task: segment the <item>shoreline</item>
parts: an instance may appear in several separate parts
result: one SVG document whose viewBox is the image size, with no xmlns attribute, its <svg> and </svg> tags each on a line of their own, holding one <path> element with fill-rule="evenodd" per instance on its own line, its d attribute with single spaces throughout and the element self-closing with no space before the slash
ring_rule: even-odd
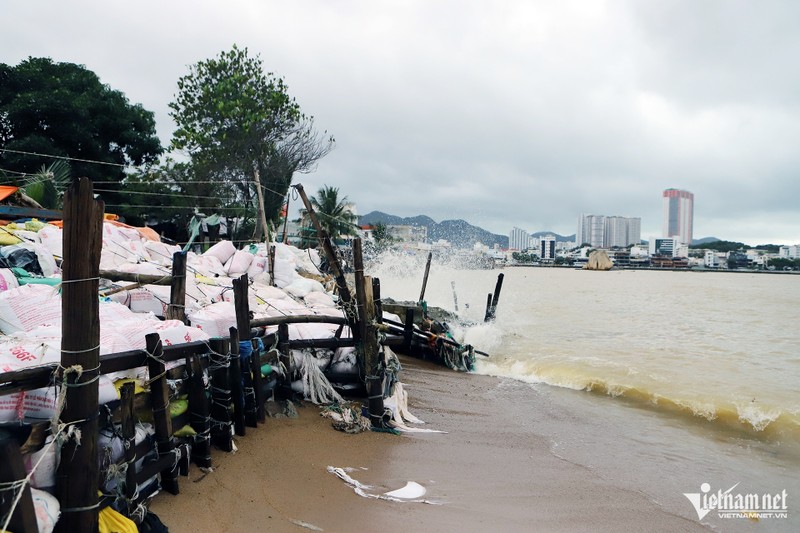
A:
<svg viewBox="0 0 800 533">
<path fill-rule="evenodd" d="M 149 505 L 173 533 L 213 530 L 234 531 L 265 529 L 272 531 L 346 531 L 358 528 L 370 531 L 508 531 L 531 530 L 564 531 L 614 531 L 626 529 L 654 531 L 707 531 L 699 522 L 668 512 L 641 493 L 618 486 L 587 468 L 554 455 L 547 438 L 510 417 L 497 415 L 493 410 L 500 407 L 493 396 L 502 378 L 454 372 L 423 361 L 401 356 L 403 367 L 400 377 L 408 392 L 410 412 L 427 422 L 423 427 L 447 432 L 395 435 L 374 432 L 351 435 L 335 431 L 312 403 L 298 408 L 299 419 L 269 419 L 258 428 L 247 428 L 247 435 L 236 439 L 239 451 L 234 454 L 213 451 L 214 472 L 205 473 L 193 465 L 179 495 L 159 494 Z M 358 496 L 351 487 L 326 470 L 328 466 L 354 469 L 349 475 L 378 493 L 395 490 L 412 480 L 428 488 L 424 499 L 442 503 L 438 505 L 410 502 L 391 502 Z"/>
</svg>

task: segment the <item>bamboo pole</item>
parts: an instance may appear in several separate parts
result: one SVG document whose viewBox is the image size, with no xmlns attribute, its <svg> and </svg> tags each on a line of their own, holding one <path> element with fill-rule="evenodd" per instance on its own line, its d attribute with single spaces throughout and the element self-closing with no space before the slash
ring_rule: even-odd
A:
<svg viewBox="0 0 800 533">
<path fill-rule="evenodd" d="M 418 301 L 421 303 L 423 302 L 427 284 L 430 268 L 432 257 L 432 252 L 428 252 L 426 264 L 420 296 Z"/>
<path fill-rule="evenodd" d="M 369 416 L 373 427 L 383 427 L 384 401 L 383 393 L 384 369 L 381 363 L 377 337 L 377 329 L 375 323 L 375 307 L 372 278 L 368 276 L 364 276 L 364 284 L 365 306 L 363 342 L 366 373 L 366 387 L 368 398 L 368 404 Z"/>
<path fill-rule="evenodd" d="M 66 403 L 60 415 L 61 423 L 71 425 L 80 430 L 81 439 L 69 438 L 62 447 L 61 456 L 71 458 L 61 461 L 57 473 L 57 492 L 62 514 L 57 527 L 62 532 L 82 531 L 93 532 L 98 530 L 98 502 L 99 470 L 97 461 L 99 346 L 99 265 L 102 242 L 102 226 L 104 203 L 94 199 L 92 183 L 88 178 L 79 178 L 67 189 L 64 200 L 64 215 L 62 279 L 62 333 L 61 354 L 62 378 L 66 389 L 61 389 Z"/>
<path fill-rule="evenodd" d="M 185 311 L 186 289 L 186 262 L 187 256 L 186 252 L 178 251 L 173 254 L 171 284 L 170 303 L 167 309 L 165 319 L 181 320 L 179 321 L 186 323 Z"/>
<path fill-rule="evenodd" d="M 110 270 L 99 270 L 99 277 L 113 281 L 126 281 L 138 283 L 142 285 L 150 284 L 155 285 L 171 285 L 173 276 L 169 275 L 160 276 L 156 275 L 150 275 L 116 271 Z"/>
<path fill-rule="evenodd" d="M 262 386 L 261 363 L 260 352 L 256 340 L 251 339 L 251 346 L 250 369 L 252 377 L 254 393 L 255 411 L 255 415 L 258 422 L 265 422 L 266 418 L 266 414 L 264 408 L 264 404 L 265 400 Z"/>
</svg>

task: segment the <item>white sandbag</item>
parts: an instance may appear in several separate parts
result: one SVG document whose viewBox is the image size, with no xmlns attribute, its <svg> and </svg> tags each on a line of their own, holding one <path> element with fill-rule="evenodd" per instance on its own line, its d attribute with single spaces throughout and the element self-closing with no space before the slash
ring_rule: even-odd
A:
<svg viewBox="0 0 800 533">
<path fill-rule="evenodd" d="M 236 326 L 236 317 L 234 304 L 230 302 L 219 302 L 206 307 L 196 312 L 189 314 L 188 317 L 192 326 L 201 330 L 211 337 L 224 337 L 229 335 L 229 329 Z"/>
<path fill-rule="evenodd" d="M 7 335 L 19 331 L 28 331 L 40 325 L 61 324 L 61 299 L 57 289 L 51 286 L 38 284 L 30 284 L 0 292 L 0 330 Z"/>
<path fill-rule="evenodd" d="M 18 369 L 46 364 L 59 363 L 61 359 L 60 345 L 61 341 L 60 337 L 53 337 L 29 338 L 22 336 L 2 337 L 3 341 L 0 345 L 0 364 L 7 368 Z"/>
<path fill-rule="evenodd" d="M 207 251 L 203 253 L 203 257 L 215 257 L 223 264 L 227 262 L 236 251 L 234 244 L 227 240 L 223 240 L 210 247 Z"/>
<path fill-rule="evenodd" d="M 332 297 L 324 292 L 314 291 L 306 294 L 303 298 L 307 306 L 314 308 L 321 307 L 319 308 L 331 307 L 335 307 L 335 303 Z"/>
<path fill-rule="evenodd" d="M 268 258 L 260 254 L 256 254 L 253 258 L 251 263 L 247 270 L 247 274 L 250 279 L 254 278 L 258 275 L 267 271 L 268 269 Z"/>
<path fill-rule="evenodd" d="M 228 276 L 232 278 L 237 278 L 246 273 L 248 270 L 255 256 L 248 251 L 242 250 L 237 250 L 228 260 L 225 265 L 225 271 Z"/>
<path fill-rule="evenodd" d="M 41 242 L 39 237 L 38 232 L 31 231 L 23 229 L 17 229 L 11 230 L 11 234 L 12 233 L 24 242 L 30 242 L 40 244 Z"/>
<path fill-rule="evenodd" d="M 305 324 L 289 324 L 289 338 L 293 340 L 296 339 L 324 339 L 333 337 L 338 325 L 333 324 L 311 323 Z"/>
<path fill-rule="evenodd" d="M 276 286 L 283 288 L 290 284 L 300 276 L 296 273 L 297 265 L 297 258 L 288 245 L 277 243 L 275 246 L 275 253 L 274 276 Z"/>
<path fill-rule="evenodd" d="M 48 224 L 38 231 L 40 241 L 50 252 L 54 256 L 59 258 L 63 257 L 63 244 L 62 229 Z"/>
<path fill-rule="evenodd" d="M 308 314 L 309 310 L 303 305 L 289 298 L 284 298 L 265 300 L 263 304 L 259 306 L 259 310 L 272 317 Z"/>
<path fill-rule="evenodd" d="M 319 273 L 319 266 L 321 262 L 319 252 L 315 249 L 304 249 L 302 250 L 292 246 L 288 248 L 295 254 L 296 268 L 312 273 Z"/>
<path fill-rule="evenodd" d="M 51 277 L 61 272 L 56 263 L 50 250 L 42 244 L 29 242 L 23 242 L 19 244 L 3 247 L 4 254 L 8 254 L 15 250 L 21 249 L 33 252 L 44 277 Z"/>
<path fill-rule="evenodd" d="M 148 285 L 141 287 L 113 294 L 108 298 L 112 301 L 117 302 L 127 307 L 135 313 L 152 313 L 157 316 L 165 316 L 169 302 L 171 289 L 169 286 Z"/>
<path fill-rule="evenodd" d="M 190 260 L 187 256 L 187 270 L 191 272 L 212 278 L 218 276 L 222 276 L 226 275 L 223 263 L 215 256 L 211 255 L 207 256 L 204 255 L 200 256 L 195 256 Z"/>
<path fill-rule="evenodd" d="M 57 400 L 59 392 L 59 387 L 52 386 L 34 390 L 23 392 L 22 406 L 25 422 L 39 422 L 49 420 L 54 416 L 57 406 Z M 101 375 L 98 380 L 99 394 L 99 404 L 101 405 L 118 399 L 117 391 L 112 382 L 107 376 Z"/>
<path fill-rule="evenodd" d="M 4 268 L 0 268 L 0 292 L 19 287 L 19 284 L 16 277 L 10 269 Z"/>
<path fill-rule="evenodd" d="M 45 440 L 44 447 L 37 451 L 23 456 L 23 463 L 28 474 L 32 473 L 30 481 L 32 488 L 36 489 L 52 491 L 55 489 L 56 481 L 56 474 L 58 463 L 57 446 L 52 444 L 54 437 L 50 434 Z"/>
<path fill-rule="evenodd" d="M 292 283 L 284 287 L 285 291 L 293 296 L 303 298 L 309 293 L 315 291 L 320 292 L 324 292 L 324 288 L 321 283 L 315 280 L 298 276 Z"/>
<path fill-rule="evenodd" d="M 171 266 L 173 261 L 173 257 L 175 253 L 181 250 L 179 246 L 171 245 L 157 241 L 146 240 L 144 243 L 145 248 L 152 262 L 167 266 Z"/>
<path fill-rule="evenodd" d="M 153 328 L 155 332 L 159 334 L 163 344 L 167 346 L 187 343 L 191 342 L 208 341 L 211 337 L 208 332 L 189 326 L 178 320 L 155 321 Z M 223 336 L 227 336 L 230 334 L 228 329 Z M 234 324 L 235 322 L 235 313 L 234 315 Z"/>
<path fill-rule="evenodd" d="M 19 420 L 23 417 L 22 406 L 22 393 L 19 392 L 0 396 L 0 422 L 4 423 L 15 422 Z M 15 370 L 15 368 L 8 368 L 0 365 L 0 370 L 7 372 Z"/>
<path fill-rule="evenodd" d="M 171 269 L 151 262 L 143 262 L 139 263 L 123 263 L 116 269 L 121 272 L 132 273 L 144 275 L 166 277 L 171 276 Z"/>
<path fill-rule="evenodd" d="M 44 491 L 36 489 L 31 489 L 31 494 L 33 501 L 39 533 L 52 533 L 59 518 L 60 514 L 60 503 L 54 496 Z"/>
<path fill-rule="evenodd" d="M 276 299 L 285 299 L 289 297 L 284 290 L 274 287 L 266 285 L 254 284 L 253 286 L 257 296 L 262 302 L 264 301 Z"/>
</svg>

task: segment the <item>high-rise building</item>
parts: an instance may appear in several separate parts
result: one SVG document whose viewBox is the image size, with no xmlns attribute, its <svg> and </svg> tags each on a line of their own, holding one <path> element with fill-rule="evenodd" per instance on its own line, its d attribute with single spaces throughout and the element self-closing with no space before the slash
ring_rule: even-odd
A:
<svg viewBox="0 0 800 533">
<path fill-rule="evenodd" d="M 540 245 L 540 258 L 543 260 L 551 260 L 555 259 L 555 253 L 556 237 L 553 235 L 546 235 L 541 238 Z"/>
<path fill-rule="evenodd" d="M 587 243 L 592 247 L 597 248 L 625 247 L 632 244 L 639 244 L 641 240 L 641 219 L 616 216 L 592 215 L 582 214 L 579 218 L 576 239 L 576 245 Z"/>
<path fill-rule="evenodd" d="M 687 191 L 675 189 L 668 189 L 663 191 L 663 236 L 669 238 L 676 237 L 681 243 L 689 245 L 692 243 L 693 233 L 693 209 L 694 197 L 692 193 Z"/>
<path fill-rule="evenodd" d="M 513 250 L 522 251 L 527 250 L 530 246 L 530 240 L 531 238 L 527 231 L 516 227 L 514 227 L 509 234 L 509 249 Z"/>
</svg>

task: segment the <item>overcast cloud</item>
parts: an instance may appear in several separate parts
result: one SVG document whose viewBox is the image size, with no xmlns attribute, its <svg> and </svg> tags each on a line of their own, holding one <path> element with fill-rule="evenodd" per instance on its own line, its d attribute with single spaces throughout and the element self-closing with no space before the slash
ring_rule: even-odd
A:
<svg viewBox="0 0 800 533">
<path fill-rule="evenodd" d="M 673 187 L 695 193 L 695 237 L 712 236 L 749 243 L 800 244 L 800 68 L 799 2 L 793 1 L 509 1 L 272 1 L 262 0 L 135 2 L 4 0 L 1 5 L 0 63 L 15 64 L 29 56 L 83 64 L 108 84 L 155 113 L 159 135 L 167 145 L 173 130 L 167 107 L 189 65 L 239 45 L 261 56 L 267 70 L 283 77 L 304 111 L 315 116 L 317 127 L 335 135 L 338 147 L 311 174 L 295 177 L 311 193 L 323 185 L 338 186 L 363 214 L 376 209 L 400 216 L 428 215 L 437 220 L 460 218 L 501 235 L 516 227 L 573 234 L 580 213 L 642 217 L 642 238 L 661 235 L 663 189 Z"/>
</svg>

